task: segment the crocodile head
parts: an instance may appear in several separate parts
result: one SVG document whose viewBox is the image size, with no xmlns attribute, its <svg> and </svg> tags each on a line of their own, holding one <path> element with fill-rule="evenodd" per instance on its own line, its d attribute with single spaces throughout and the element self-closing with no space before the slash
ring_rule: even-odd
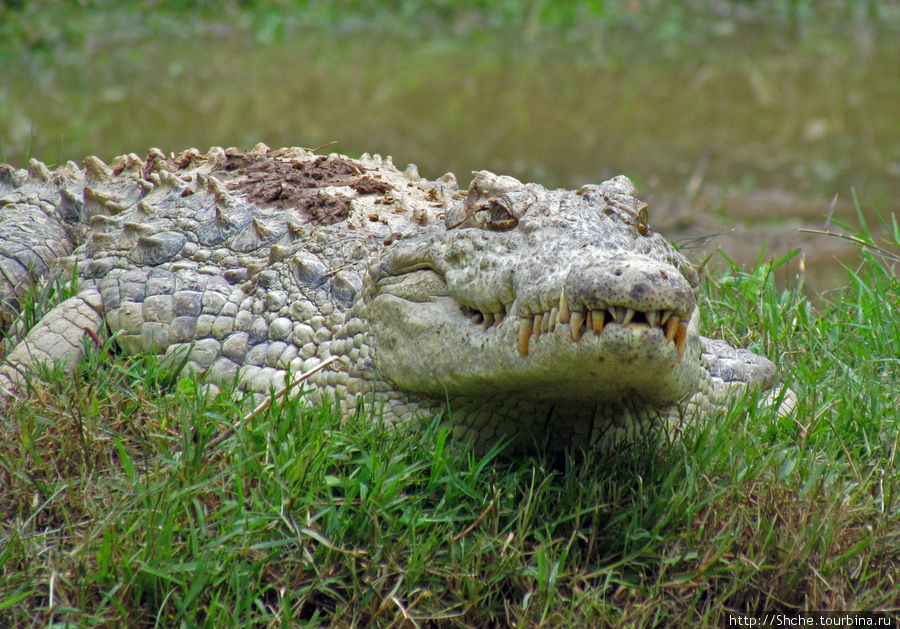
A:
<svg viewBox="0 0 900 629">
<path fill-rule="evenodd" d="M 662 237 L 649 229 L 645 204 L 636 199 L 633 184 L 624 176 L 576 191 L 547 191 L 541 186 L 482 171 L 476 174 L 463 203 L 447 211 L 445 221 L 393 244 L 382 259 L 370 268 L 366 298 L 379 375 L 406 390 L 442 396 L 493 399 L 511 397 L 585 405 L 629 399 L 660 407 L 695 393 L 701 373 L 696 296 L 698 277 L 692 265 Z"/>
</svg>

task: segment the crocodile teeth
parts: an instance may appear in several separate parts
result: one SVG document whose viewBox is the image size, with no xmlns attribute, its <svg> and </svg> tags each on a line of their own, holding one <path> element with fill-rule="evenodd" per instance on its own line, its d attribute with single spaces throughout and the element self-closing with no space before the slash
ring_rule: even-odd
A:
<svg viewBox="0 0 900 629">
<path fill-rule="evenodd" d="M 680 322 L 680 318 L 676 315 L 672 315 L 668 320 L 665 327 L 666 337 L 667 341 L 673 341 L 675 338 L 678 331 L 679 326 Z"/>
<path fill-rule="evenodd" d="M 608 310 L 613 322 L 619 323 L 624 314 L 620 314 L 620 308 L 616 306 L 608 306 Z"/>
<path fill-rule="evenodd" d="M 605 312 L 602 310 L 594 310 L 592 318 L 592 327 L 593 331 L 597 334 L 601 333 L 604 327 L 605 323 Z"/>
<path fill-rule="evenodd" d="M 679 356 L 683 356 L 684 346 L 685 341 L 687 333 L 687 325 L 684 323 L 680 323 L 678 326 L 677 331 L 675 335 L 675 344 L 679 354 Z"/>
<path fill-rule="evenodd" d="M 611 305 L 606 308 L 590 309 L 584 311 L 570 310 L 565 295 L 561 294 L 559 303 L 546 311 L 527 316 L 520 314 L 517 346 L 520 356 L 526 356 L 531 343 L 539 340 L 542 334 L 553 332 L 558 324 L 568 323 L 570 336 L 573 341 L 579 341 L 586 330 L 592 330 L 597 335 L 601 334 L 608 323 L 615 322 L 622 326 L 628 325 L 661 329 L 667 341 L 675 343 L 679 355 L 683 355 L 684 347 L 687 335 L 687 324 L 671 310 L 658 310 L 638 311 L 632 307 Z M 471 323 L 480 325 L 484 331 L 502 322 L 508 311 L 507 304 L 501 304 L 501 309 L 497 312 L 483 312 L 476 310 L 470 316 Z"/>
<path fill-rule="evenodd" d="M 520 356 L 524 356 L 527 355 L 532 331 L 533 323 L 531 318 L 521 318 L 519 325 L 518 348 Z"/>
<path fill-rule="evenodd" d="M 569 306 L 565 297 L 564 289 L 563 287 L 560 297 L 558 308 L 558 323 L 568 323 L 570 319 L 570 313 Z"/>
<path fill-rule="evenodd" d="M 571 312 L 570 334 L 573 341 L 578 341 L 581 336 L 581 328 L 585 321 L 585 314 L 578 311 Z"/>
</svg>

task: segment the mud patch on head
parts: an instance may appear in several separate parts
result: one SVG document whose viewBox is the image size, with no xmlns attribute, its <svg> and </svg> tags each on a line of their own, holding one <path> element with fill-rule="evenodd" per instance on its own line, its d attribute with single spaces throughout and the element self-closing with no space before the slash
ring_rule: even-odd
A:
<svg viewBox="0 0 900 629">
<path fill-rule="evenodd" d="M 369 176 L 365 176 L 357 179 L 351 186 L 361 195 L 374 194 L 383 194 L 392 189 L 392 186 L 386 182 L 377 180 Z"/>
<path fill-rule="evenodd" d="M 330 225 L 345 220 L 349 215 L 351 206 L 349 198 L 343 195 L 332 195 L 318 190 L 318 194 L 298 199 L 296 207 L 315 223 L 325 225 Z"/>
<path fill-rule="evenodd" d="M 284 209 L 295 208 L 305 215 L 313 223 L 327 225 L 346 220 L 350 211 L 350 198 L 344 195 L 325 192 L 324 187 L 351 187 L 360 194 L 385 193 L 391 186 L 364 175 L 361 169 L 352 161 L 342 156 L 321 156 L 309 161 L 279 159 L 277 152 L 271 151 L 267 154 L 251 153 L 228 149 L 223 169 L 214 174 L 221 175 L 230 190 L 240 192 L 249 200 L 257 204 Z"/>
</svg>

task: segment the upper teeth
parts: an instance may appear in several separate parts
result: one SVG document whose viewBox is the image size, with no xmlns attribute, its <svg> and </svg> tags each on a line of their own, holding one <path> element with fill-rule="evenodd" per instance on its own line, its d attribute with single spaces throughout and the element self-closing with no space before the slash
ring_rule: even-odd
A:
<svg viewBox="0 0 900 629">
<path fill-rule="evenodd" d="M 605 308 L 580 310 L 571 310 L 564 293 L 560 295 L 559 303 L 546 311 L 519 317 L 518 350 L 521 356 L 527 355 L 530 343 L 539 339 L 542 334 L 554 331 L 558 324 L 569 324 L 569 332 L 573 341 L 579 341 L 585 331 L 592 331 L 599 336 L 608 324 L 648 326 L 661 328 L 667 341 L 674 343 L 680 355 L 682 354 L 687 330 L 686 322 L 672 310 L 652 310 L 644 312 L 625 306 L 611 305 Z M 471 318 L 473 323 L 480 324 L 484 330 L 502 322 L 510 305 L 505 303 L 502 310 L 496 313 L 475 311 Z"/>
</svg>

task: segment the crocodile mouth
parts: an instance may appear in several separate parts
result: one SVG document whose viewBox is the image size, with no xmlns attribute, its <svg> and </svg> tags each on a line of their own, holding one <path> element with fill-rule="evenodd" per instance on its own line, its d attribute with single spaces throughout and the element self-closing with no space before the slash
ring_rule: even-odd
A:
<svg viewBox="0 0 900 629">
<path fill-rule="evenodd" d="M 564 280 L 556 282 L 556 287 L 530 288 L 516 295 L 511 291 L 468 290 L 464 283 L 449 284 L 442 273 L 425 264 L 379 279 L 369 300 L 369 315 L 376 344 L 376 364 L 380 374 L 404 389 L 434 394 L 495 396 L 504 391 L 521 398 L 594 401 L 615 400 L 632 393 L 658 404 L 680 399 L 695 388 L 699 377 L 698 314 L 693 298 L 667 297 L 661 293 L 632 300 L 631 304 L 616 303 L 606 295 L 569 288 Z"/>
<path fill-rule="evenodd" d="M 558 305 L 530 316 L 517 316 L 518 325 L 517 349 L 520 356 L 526 356 L 532 343 L 538 343 L 542 335 L 554 332 L 558 326 L 567 325 L 571 341 L 578 342 L 586 332 L 599 336 L 610 323 L 637 331 L 641 328 L 659 328 L 666 341 L 674 344 L 679 356 L 683 356 L 685 340 L 687 336 L 687 324 L 692 313 L 663 308 L 659 309 L 639 310 L 626 305 L 608 305 L 572 310 L 562 290 Z M 502 322 L 511 308 L 505 304 L 503 310 L 496 312 L 486 312 L 461 304 L 461 309 L 473 325 L 479 326 L 485 331 Z"/>
</svg>

